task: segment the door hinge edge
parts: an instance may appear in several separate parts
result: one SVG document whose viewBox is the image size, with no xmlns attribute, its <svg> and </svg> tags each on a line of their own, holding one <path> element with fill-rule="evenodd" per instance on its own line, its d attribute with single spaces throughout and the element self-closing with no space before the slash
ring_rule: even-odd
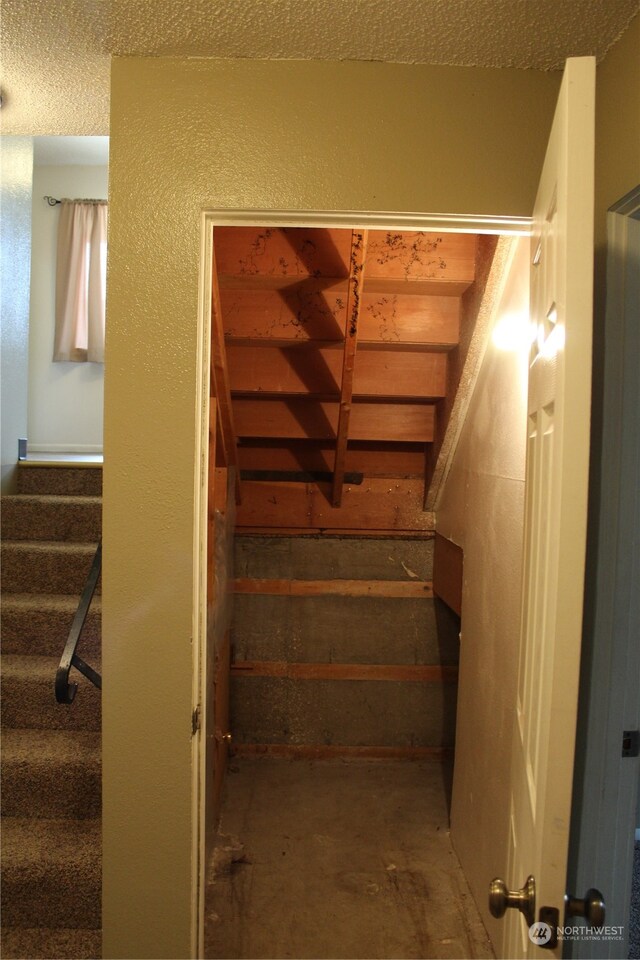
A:
<svg viewBox="0 0 640 960">
<path fill-rule="evenodd" d="M 200 730 L 201 726 L 201 707 L 199 703 L 195 708 L 192 713 L 192 738 Z"/>
</svg>

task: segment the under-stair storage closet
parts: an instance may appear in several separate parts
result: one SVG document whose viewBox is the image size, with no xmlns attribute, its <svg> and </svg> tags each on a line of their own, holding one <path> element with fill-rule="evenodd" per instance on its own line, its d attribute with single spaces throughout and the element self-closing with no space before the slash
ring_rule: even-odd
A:
<svg viewBox="0 0 640 960">
<path fill-rule="evenodd" d="M 456 545 L 443 554 L 442 598 L 434 593 L 434 491 L 441 478 L 454 402 L 496 243 L 493 237 L 352 229 L 215 227 L 212 272 L 212 328 L 209 562 L 210 639 L 214 644 L 208 691 L 214 708 L 207 725 L 209 801 L 206 957 L 407 957 L 492 956 L 449 841 L 448 815 L 455 730 L 460 611 L 455 582 L 462 574 Z"/>
</svg>

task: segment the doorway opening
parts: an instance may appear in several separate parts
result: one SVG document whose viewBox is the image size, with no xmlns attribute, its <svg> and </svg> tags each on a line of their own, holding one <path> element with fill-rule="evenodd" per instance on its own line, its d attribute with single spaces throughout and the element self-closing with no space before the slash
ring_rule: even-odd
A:
<svg viewBox="0 0 640 960">
<path fill-rule="evenodd" d="M 489 233 L 335 227 L 215 226 L 211 246 L 211 388 L 208 577 L 209 626 L 206 788 L 206 862 L 210 865 L 205 956 L 233 956 L 292 955 L 425 955 L 427 942 L 440 941 L 440 955 L 493 955 L 448 838 L 463 559 L 459 545 L 435 534 L 434 506 L 450 465 L 480 361 L 511 240 Z M 437 921 L 424 923 L 422 905 L 429 868 L 447 875 Z M 306 902 L 309 924 L 283 929 L 292 883 L 297 907 Z M 244 925 L 237 916 L 240 901 L 247 913 L 270 917 L 265 924 Z M 323 903 L 334 916 L 331 924 L 321 920 Z M 444 841 L 439 851 L 429 844 L 434 835 Z"/>
</svg>

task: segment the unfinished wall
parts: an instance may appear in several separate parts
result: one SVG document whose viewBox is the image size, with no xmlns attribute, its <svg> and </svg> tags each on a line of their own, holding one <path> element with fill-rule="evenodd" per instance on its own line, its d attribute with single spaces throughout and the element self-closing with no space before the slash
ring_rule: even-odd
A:
<svg viewBox="0 0 640 960">
<path fill-rule="evenodd" d="M 124 58 L 113 60 L 110 159 L 110 231 L 105 419 L 103 620 L 108 642 L 103 655 L 104 887 L 104 957 L 188 957 L 190 950 L 192 854 L 191 750 L 194 520 L 198 274 L 201 212 L 204 207 L 431 211 L 519 215 L 530 214 L 560 77 L 542 72 L 359 63 L 270 62 Z"/>
<path fill-rule="evenodd" d="M 52 363 L 55 323 L 55 287 L 57 228 L 60 207 L 50 207 L 44 199 L 45 194 L 59 197 L 107 199 L 108 166 L 36 165 L 33 178 L 31 294 L 29 332 L 29 379 L 28 432 L 30 449 L 69 452 L 102 452 L 104 365 L 95 363 Z"/>
<path fill-rule="evenodd" d="M 233 645 L 231 715 L 234 753 L 294 757 L 360 757 L 417 759 L 450 757 L 454 737 L 458 646 L 458 620 L 432 593 L 433 540 L 427 535 L 420 538 L 240 536 L 236 540 L 236 588 Z"/>
<path fill-rule="evenodd" d="M 516 648 L 519 632 L 524 496 L 528 331 L 529 241 L 517 240 L 513 262 L 496 312 L 485 355 L 437 514 L 437 531 L 463 548 L 464 556 L 456 754 L 452 808 L 452 838 L 487 928 L 496 945 L 500 943 L 504 925 L 491 918 L 487 909 L 487 885 L 493 876 L 503 876 L 506 867 L 512 727 L 517 676 Z"/>
</svg>

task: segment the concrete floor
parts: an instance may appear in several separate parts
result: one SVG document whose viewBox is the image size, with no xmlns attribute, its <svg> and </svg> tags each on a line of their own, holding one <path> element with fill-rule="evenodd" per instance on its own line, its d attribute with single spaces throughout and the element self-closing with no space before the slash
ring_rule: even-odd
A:
<svg viewBox="0 0 640 960">
<path fill-rule="evenodd" d="M 493 952 L 448 836 L 448 775 L 438 762 L 294 761 L 266 759 L 234 759 L 228 772 L 220 829 L 220 845 L 211 868 L 207 895 L 205 958 L 257 960 L 261 958 L 369 958 L 492 958 Z"/>
</svg>

